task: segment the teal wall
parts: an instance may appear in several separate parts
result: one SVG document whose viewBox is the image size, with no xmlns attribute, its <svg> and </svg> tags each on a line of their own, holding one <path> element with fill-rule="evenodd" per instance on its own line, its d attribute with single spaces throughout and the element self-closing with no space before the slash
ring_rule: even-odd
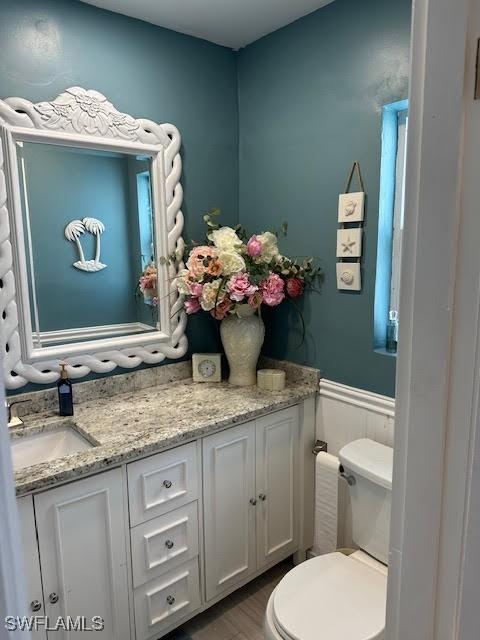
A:
<svg viewBox="0 0 480 640">
<path fill-rule="evenodd" d="M 284 219 L 289 223 L 288 237 L 281 240 L 281 249 L 288 254 L 320 256 L 326 278 L 320 294 L 310 293 L 301 304 L 307 325 L 307 338 L 301 347 L 299 333 L 286 328 L 298 323 L 294 310 L 285 304 L 280 311 L 266 314 L 268 326 L 265 351 L 270 355 L 316 366 L 330 379 L 388 395 L 394 395 L 395 358 L 375 352 L 373 346 L 373 322 L 379 183 L 382 104 L 407 97 L 411 0 L 337 0 L 318 11 L 258 41 L 240 52 L 238 62 L 240 133 L 239 169 L 240 173 L 239 211 L 242 224 L 251 230 L 278 227 Z M 364 238 L 363 285 L 361 293 L 337 292 L 335 276 L 338 193 L 343 191 L 349 170 L 354 160 L 360 161 L 367 197 Z"/>
<path fill-rule="evenodd" d="M 25 165 L 35 282 L 40 330 L 45 331 L 133 322 L 139 321 L 135 288 L 142 269 L 134 264 L 139 262 L 139 248 L 131 243 L 128 161 L 125 155 L 103 155 L 88 153 L 80 150 L 75 153 L 58 147 L 27 142 L 23 146 L 22 153 Z M 64 234 L 65 226 L 74 219 L 82 219 L 88 216 L 98 218 L 105 224 L 105 232 L 101 237 L 100 261 L 108 266 L 99 272 L 91 273 L 79 270 L 72 265 L 79 259 L 76 243 L 67 241 Z M 91 233 L 84 233 L 80 239 L 86 260 L 95 257 L 96 239 Z"/>
<path fill-rule="evenodd" d="M 119 110 L 159 122 L 171 122 L 178 127 L 182 135 L 182 148 L 184 200 L 182 209 L 186 220 L 186 237 L 198 239 L 203 231 L 201 213 L 215 205 L 223 209 L 225 224 L 234 224 L 238 218 L 238 132 L 236 54 L 225 48 L 71 0 L 0 0 L 0 97 L 20 96 L 35 102 L 54 98 L 67 87 L 77 85 L 98 90 L 106 95 Z M 198 316 L 189 323 L 188 333 L 191 351 L 219 349 L 217 329 L 211 318 Z"/>
<path fill-rule="evenodd" d="M 395 359 L 373 351 L 373 311 L 378 210 L 381 116 L 382 104 L 407 97 L 411 0 L 339 0 L 236 53 L 205 42 L 70 0 L 0 0 L 0 96 L 20 95 L 34 101 L 50 99 L 72 84 L 92 87 L 106 94 L 120 110 L 157 121 L 170 121 L 179 127 L 183 138 L 183 148 L 186 236 L 200 239 L 203 229 L 200 213 L 214 205 L 222 208 L 224 225 L 240 220 L 249 230 L 258 231 L 289 222 L 289 234 L 280 244 L 285 253 L 320 256 L 326 277 L 320 294 L 310 293 L 302 303 L 308 337 L 301 347 L 299 332 L 286 328 L 299 325 L 293 311 L 286 306 L 266 316 L 268 327 L 265 351 L 271 355 L 318 366 L 329 379 L 390 395 L 394 393 Z M 336 211 L 338 193 L 342 191 L 353 159 L 360 161 L 367 194 L 362 290 L 359 294 L 337 292 L 335 280 Z M 189 320 L 190 351 L 219 349 L 217 327 L 210 317 L 197 315 Z"/>
</svg>

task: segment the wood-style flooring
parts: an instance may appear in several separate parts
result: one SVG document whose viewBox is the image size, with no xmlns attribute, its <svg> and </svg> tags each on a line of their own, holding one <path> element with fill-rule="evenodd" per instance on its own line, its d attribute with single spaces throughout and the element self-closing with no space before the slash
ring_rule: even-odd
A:
<svg viewBox="0 0 480 640">
<path fill-rule="evenodd" d="M 270 595 L 280 580 L 293 566 L 291 559 L 281 563 L 202 613 L 195 617 L 167 636 L 163 640 L 264 640 L 263 627 L 264 612 Z"/>
</svg>

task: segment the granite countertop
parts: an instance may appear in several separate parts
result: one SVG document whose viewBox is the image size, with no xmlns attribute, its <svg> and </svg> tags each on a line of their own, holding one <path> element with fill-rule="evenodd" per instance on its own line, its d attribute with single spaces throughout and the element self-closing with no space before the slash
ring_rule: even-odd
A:
<svg viewBox="0 0 480 640">
<path fill-rule="evenodd" d="M 263 391 L 255 387 L 240 388 L 231 386 L 227 383 L 194 383 L 190 378 L 106 397 L 85 400 L 75 406 L 75 415 L 71 418 L 61 418 L 49 411 L 24 416 L 25 427 L 12 429 L 12 438 L 65 426 L 73 427 L 95 446 L 88 450 L 20 469 L 15 472 L 16 493 L 20 495 L 48 488 L 60 483 L 115 466 L 198 438 L 230 426 L 294 404 L 316 393 L 316 386 L 307 381 L 301 380 L 297 383 L 288 382 L 284 391 L 277 393 Z"/>
</svg>

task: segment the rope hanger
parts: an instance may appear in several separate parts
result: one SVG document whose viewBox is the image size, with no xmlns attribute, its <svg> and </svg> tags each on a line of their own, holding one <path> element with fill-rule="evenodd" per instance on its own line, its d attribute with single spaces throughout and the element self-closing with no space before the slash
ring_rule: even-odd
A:
<svg viewBox="0 0 480 640">
<path fill-rule="evenodd" d="M 365 192 L 365 190 L 359 163 L 358 161 L 354 161 L 349 174 L 344 192 L 344 193 L 348 193 L 354 176 L 355 171 L 357 172 L 357 176 L 362 192 Z"/>
</svg>

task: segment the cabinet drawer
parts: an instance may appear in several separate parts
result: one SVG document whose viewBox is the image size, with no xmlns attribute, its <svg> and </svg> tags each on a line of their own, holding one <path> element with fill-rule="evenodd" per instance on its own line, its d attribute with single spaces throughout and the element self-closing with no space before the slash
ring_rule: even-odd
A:
<svg viewBox="0 0 480 640">
<path fill-rule="evenodd" d="M 196 501 L 138 526 L 131 530 L 133 577 L 134 587 L 139 586 L 193 558 L 198 555 L 198 526 L 197 503 Z"/>
<path fill-rule="evenodd" d="M 198 560 L 194 559 L 172 571 L 134 590 L 134 599 L 136 634 L 136 640 L 144 640 L 160 633 L 168 626 L 199 608 L 201 603 L 199 579 Z"/>
<path fill-rule="evenodd" d="M 198 471 L 196 443 L 193 442 L 158 454 L 128 465 L 128 473 L 130 516 L 131 527 L 137 525 L 181 506 L 196 499 L 198 494 Z"/>
</svg>

